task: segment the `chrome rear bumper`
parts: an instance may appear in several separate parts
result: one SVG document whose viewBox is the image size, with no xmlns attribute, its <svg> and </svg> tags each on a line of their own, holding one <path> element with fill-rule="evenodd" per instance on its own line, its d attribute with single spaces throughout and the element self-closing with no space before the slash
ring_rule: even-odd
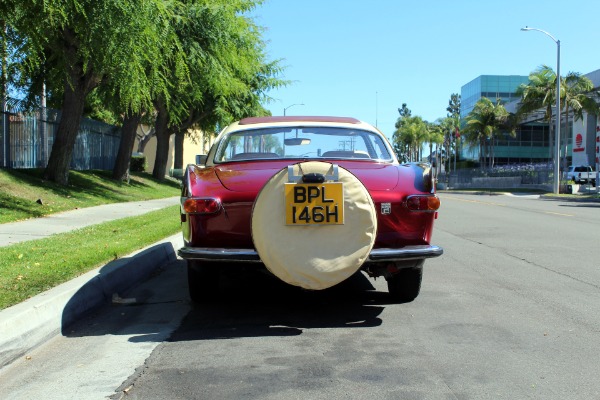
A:
<svg viewBox="0 0 600 400">
<path fill-rule="evenodd" d="M 375 262 L 384 261 L 396 261 L 420 259 L 434 258 L 443 255 L 443 250 L 441 247 L 433 245 L 416 245 L 395 249 L 381 248 L 372 250 L 369 256 L 369 261 Z"/>
<path fill-rule="evenodd" d="M 259 255 L 254 249 L 207 248 L 191 247 L 184 247 L 178 250 L 178 255 L 182 258 L 188 260 L 216 261 L 231 262 L 261 262 Z M 432 245 L 414 245 L 395 249 L 383 248 L 373 249 L 369 255 L 367 262 L 388 262 L 409 260 L 433 258 L 443 255 L 443 248 Z"/>
</svg>

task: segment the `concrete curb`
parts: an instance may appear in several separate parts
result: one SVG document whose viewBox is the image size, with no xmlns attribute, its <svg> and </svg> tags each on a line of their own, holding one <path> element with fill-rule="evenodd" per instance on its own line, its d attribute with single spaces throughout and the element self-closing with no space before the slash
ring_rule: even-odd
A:
<svg viewBox="0 0 600 400">
<path fill-rule="evenodd" d="M 113 295 L 122 293 L 147 278 L 161 266 L 177 260 L 176 250 L 183 245 L 181 234 L 176 234 L 134 253 L 96 269 L 34 297 L 0 312 L 0 369 L 58 334 L 84 314 L 112 301 Z"/>
<path fill-rule="evenodd" d="M 479 191 L 453 190 L 437 190 L 436 193 L 441 194 L 458 194 L 484 196 L 502 196 L 509 195 L 515 197 L 535 196 L 542 200 L 558 200 L 568 202 L 600 202 L 600 198 L 596 197 L 594 193 L 590 194 L 569 194 L 557 195 L 550 193 L 532 193 L 520 192 L 516 193 L 512 192 L 492 192 L 477 190 Z"/>
</svg>

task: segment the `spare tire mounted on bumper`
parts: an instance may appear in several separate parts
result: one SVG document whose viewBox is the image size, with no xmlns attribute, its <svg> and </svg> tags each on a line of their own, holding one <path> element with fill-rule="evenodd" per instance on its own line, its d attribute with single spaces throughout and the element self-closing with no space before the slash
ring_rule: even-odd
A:
<svg viewBox="0 0 600 400">
<path fill-rule="evenodd" d="M 377 231 L 377 217 L 374 204 L 367 190 L 357 177 L 345 169 L 326 162 L 303 162 L 282 169 L 267 182 L 258 195 L 253 207 L 251 226 L 253 242 L 260 258 L 270 272 L 286 283 L 307 289 L 318 290 L 333 286 L 343 281 L 355 273 L 367 259 L 373 247 Z M 335 181 L 341 183 L 342 197 L 339 205 L 340 196 L 330 196 L 336 190 L 329 184 Z"/>
</svg>

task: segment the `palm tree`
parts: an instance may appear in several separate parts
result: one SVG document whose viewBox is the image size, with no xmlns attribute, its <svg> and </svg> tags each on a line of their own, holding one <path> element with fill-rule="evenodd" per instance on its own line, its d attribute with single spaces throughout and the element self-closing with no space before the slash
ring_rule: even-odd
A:
<svg viewBox="0 0 600 400">
<path fill-rule="evenodd" d="M 439 148 L 444 142 L 445 133 L 444 129 L 441 124 L 442 119 L 438 119 L 435 123 L 428 124 L 429 138 L 430 158 L 434 153 L 436 159 L 435 172 L 435 176 L 437 177 L 441 168 L 441 152 Z M 435 153 L 433 150 L 433 146 L 435 143 Z"/>
<path fill-rule="evenodd" d="M 479 143 L 480 149 L 480 156 L 482 160 L 482 167 L 487 164 L 491 169 L 494 165 L 494 141 L 500 133 L 508 132 L 511 136 L 515 136 L 515 127 L 512 116 L 505 108 L 498 99 L 496 104 L 486 97 L 482 97 L 475 105 L 473 109 L 466 117 L 466 125 L 463 129 L 463 136 L 467 142 L 474 145 Z M 489 153 L 489 163 L 486 162 L 486 157 Z"/>
<path fill-rule="evenodd" d="M 429 123 L 421 118 L 422 117 L 416 116 L 413 122 L 416 138 L 415 157 L 415 161 L 421 161 L 422 159 L 423 145 L 428 142 L 429 142 L 430 134 L 428 127 L 429 127 Z"/>
<path fill-rule="evenodd" d="M 396 124 L 396 130 L 393 135 L 393 139 L 396 151 L 401 161 L 418 161 L 420 158 L 420 149 L 423 143 L 427 141 L 428 136 L 427 125 L 420 116 L 406 116 L 399 118 Z"/>
<path fill-rule="evenodd" d="M 550 67 L 543 65 L 529 75 L 530 84 L 522 84 L 516 92 L 521 95 L 521 103 L 517 115 L 521 117 L 541 108 L 545 109 L 544 121 L 548 121 L 552 132 L 551 120 L 553 115 L 552 108 L 556 101 L 556 74 Z M 591 98 L 593 83 L 587 78 L 578 73 L 571 72 L 561 79 L 561 112 L 564 105 L 565 124 L 564 139 L 558 137 L 559 143 L 564 143 L 563 165 L 566 169 L 566 145 L 568 141 L 569 113 L 572 109 L 575 120 L 582 119 L 584 111 L 595 114 L 599 113 L 598 104 Z M 554 147 L 553 141 L 554 135 L 550 135 L 550 150 Z"/>
<path fill-rule="evenodd" d="M 517 94 L 521 96 L 521 100 L 517 114 L 517 118 L 521 119 L 526 115 L 540 109 L 545 109 L 544 119 L 549 125 L 549 131 L 553 132 L 552 121 L 553 113 L 552 108 L 556 101 L 556 74 L 552 68 L 546 65 L 543 65 L 529 75 L 529 84 L 521 84 L 517 90 Z M 554 147 L 553 142 L 554 135 L 550 134 L 550 148 L 551 150 Z M 550 151 L 549 159 L 552 153 L 550 149 Z"/>
<path fill-rule="evenodd" d="M 458 150 L 457 145 L 457 141 L 452 139 L 453 136 L 460 127 L 460 118 L 458 114 L 455 114 L 439 120 L 438 119 L 443 135 L 443 142 L 446 149 L 445 151 L 448 162 L 448 167 L 450 166 L 450 162 L 452 155 L 452 153 L 456 154 Z M 454 150 L 451 148 L 454 143 Z M 449 171 L 449 167 L 446 171 Z"/>
<path fill-rule="evenodd" d="M 567 148 L 569 129 L 569 109 L 573 111 L 574 120 L 583 119 L 583 112 L 585 111 L 589 113 L 598 114 L 599 110 L 598 104 L 589 96 L 594 87 L 593 83 L 586 77 L 578 73 L 570 72 L 561 83 L 561 103 L 565 108 L 565 129 L 560 131 L 564 132 L 564 140 L 560 141 L 564 144 L 563 165 L 565 172 L 568 167 L 567 162 Z"/>
</svg>

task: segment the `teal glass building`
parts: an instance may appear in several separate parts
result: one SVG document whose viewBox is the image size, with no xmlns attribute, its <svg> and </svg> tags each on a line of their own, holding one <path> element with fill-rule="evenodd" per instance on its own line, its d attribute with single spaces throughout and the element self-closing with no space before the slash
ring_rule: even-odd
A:
<svg viewBox="0 0 600 400">
<path fill-rule="evenodd" d="M 526 163 L 536 163 L 545 162 L 551 159 L 548 123 L 543 121 L 537 121 L 524 124 L 517 129 L 516 136 L 512 137 L 508 134 L 502 134 L 494 141 L 494 156 L 496 165 Z M 528 76 L 510 75 L 506 76 L 498 75 L 482 75 L 461 87 L 461 122 L 472 111 L 477 101 L 483 97 L 488 97 L 494 104 L 498 100 L 511 111 L 507 104 L 511 103 L 515 104 L 520 98 L 516 93 L 519 86 L 529 82 Z M 462 146 L 459 153 L 460 159 L 479 161 L 479 147 Z"/>
<path fill-rule="evenodd" d="M 529 81 L 528 76 L 510 75 L 511 76 L 488 75 L 482 75 L 461 87 L 461 120 L 471 112 L 476 102 L 482 97 L 486 97 L 495 103 L 497 98 L 504 104 L 520 99 L 516 94 L 517 88 L 522 84 L 527 84 Z"/>
</svg>

